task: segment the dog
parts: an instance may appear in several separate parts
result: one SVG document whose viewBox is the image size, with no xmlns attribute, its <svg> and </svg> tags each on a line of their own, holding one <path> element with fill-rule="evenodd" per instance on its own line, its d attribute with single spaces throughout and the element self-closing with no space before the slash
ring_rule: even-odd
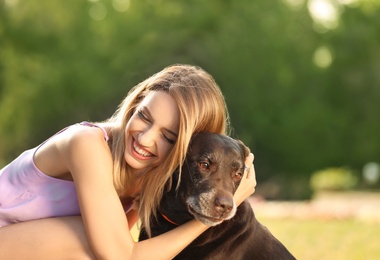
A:
<svg viewBox="0 0 380 260">
<path fill-rule="evenodd" d="M 156 236 L 166 232 L 194 218 L 211 227 L 202 234 L 173 259 L 234 259 L 285 260 L 296 259 L 279 240 L 275 238 L 267 228 L 258 222 L 250 203 L 246 200 L 237 208 L 232 198 L 242 178 L 245 166 L 244 162 L 250 151 L 241 141 L 222 135 L 211 133 L 197 133 L 192 139 L 181 172 L 177 169 L 173 174 L 172 181 L 166 184 L 171 188 L 163 195 L 156 218 L 152 218 L 151 225 L 152 237 Z M 139 236 L 140 241 L 147 239 L 148 235 L 142 226 Z M 180 182 L 177 188 L 178 179 Z"/>
</svg>

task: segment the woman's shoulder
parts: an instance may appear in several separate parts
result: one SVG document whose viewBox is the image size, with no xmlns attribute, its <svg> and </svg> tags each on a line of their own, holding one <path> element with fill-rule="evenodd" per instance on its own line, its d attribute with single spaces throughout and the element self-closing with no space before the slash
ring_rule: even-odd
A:
<svg viewBox="0 0 380 260">
<path fill-rule="evenodd" d="M 94 124 L 92 128 L 87 125 L 77 124 L 68 128 L 62 135 L 62 144 L 67 150 L 77 149 L 81 147 L 89 147 L 85 150 L 89 150 L 103 148 L 109 150 L 107 141 L 108 137 L 107 132 L 101 127 L 97 127 L 96 128 Z"/>
<path fill-rule="evenodd" d="M 84 176 L 94 174 L 99 171 L 105 172 L 107 176 L 113 176 L 107 172 L 112 173 L 113 161 L 111 151 L 106 140 L 105 141 L 103 130 L 96 127 L 89 127 L 81 125 L 74 125 L 68 129 L 66 133 L 62 137 L 60 153 L 71 174 L 78 176 L 78 174 Z"/>
<path fill-rule="evenodd" d="M 110 125 L 107 125 L 103 123 L 95 123 L 84 121 L 78 124 L 77 125 L 86 127 L 90 129 L 97 129 L 102 131 L 102 133 L 104 140 L 108 142 L 109 138 L 109 133 L 108 135 L 107 129 L 110 129 Z"/>
<path fill-rule="evenodd" d="M 87 123 L 86 124 L 82 123 L 80 123 L 70 126 L 67 130 L 67 137 L 69 140 L 79 138 L 93 138 L 100 139 L 103 141 L 107 141 L 105 137 L 108 137 L 107 133 L 104 128 L 99 125 L 85 122 Z"/>
<path fill-rule="evenodd" d="M 71 154 L 79 155 L 82 153 L 87 153 L 92 154 L 99 150 L 105 152 L 109 152 L 109 147 L 105 139 L 103 129 L 96 127 L 89 127 L 85 125 L 79 124 L 74 124 L 64 129 L 53 136 L 43 143 L 37 150 L 37 151 L 35 156 L 37 160 L 40 157 L 49 158 L 55 155 L 55 158 L 59 158 L 64 161 Z"/>
<path fill-rule="evenodd" d="M 111 159 L 111 154 L 107 143 L 104 138 L 103 130 L 93 127 L 84 126 L 79 124 L 74 125 L 70 126 L 57 134 L 51 137 L 38 148 L 34 156 L 34 160 L 38 168 L 48 175 L 57 176 L 68 171 L 68 165 L 76 162 L 79 163 L 85 158 L 91 156 L 95 159 L 94 162 L 98 156 L 102 156 L 103 162 L 107 157 Z"/>
</svg>

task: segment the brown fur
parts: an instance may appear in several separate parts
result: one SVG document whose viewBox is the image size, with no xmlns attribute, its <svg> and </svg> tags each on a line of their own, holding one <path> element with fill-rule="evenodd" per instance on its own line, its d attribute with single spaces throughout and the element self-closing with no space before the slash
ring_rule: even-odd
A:
<svg viewBox="0 0 380 260">
<path fill-rule="evenodd" d="M 222 135 L 207 133 L 200 133 L 193 137 L 188 151 L 185 163 L 182 168 L 182 175 L 177 170 L 173 175 L 173 184 L 168 192 L 163 195 L 157 220 L 153 220 L 151 224 L 153 236 L 156 236 L 174 228 L 179 225 L 195 218 L 211 227 L 180 253 L 175 259 L 232 259 L 271 259 L 295 259 L 285 246 L 274 237 L 267 228 L 258 222 L 248 201 L 243 202 L 238 208 L 234 203 L 233 195 L 237 188 L 244 170 L 244 161 L 249 152 L 248 148 L 241 142 Z M 144 229 L 140 233 L 140 240 L 148 239 Z M 178 190 L 175 185 L 180 178 L 180 184 Z M 175 223 L 170 223 L 166 218 Z"/>
</svg>

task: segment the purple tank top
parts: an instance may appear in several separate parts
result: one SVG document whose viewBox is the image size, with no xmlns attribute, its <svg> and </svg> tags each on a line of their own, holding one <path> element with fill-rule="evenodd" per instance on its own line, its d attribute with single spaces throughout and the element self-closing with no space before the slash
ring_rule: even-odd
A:
<svg viewBox="0 0 380 260">
<path fill-rule="evenodd" d="M 63 216 L 76 215 L 80 215 L 80 211 L 74 182 L 59 179 L 48 176 L 39 170 L 36 166 L 33 159 L 36 151 L 43 143 L 38 146 L 24 152 L 12 162 L 0 170 L 0 227 L 19 222 L 42 218 Z M 88 122 L 83 122 L 79 124 L 94 127 L 98 127 L 103 130 L 105 140 L 108 141 L 108 136 L 105 130 L 101 127 Z M 66 128 L 56 134 L 68 129 Z"/>
</svg>

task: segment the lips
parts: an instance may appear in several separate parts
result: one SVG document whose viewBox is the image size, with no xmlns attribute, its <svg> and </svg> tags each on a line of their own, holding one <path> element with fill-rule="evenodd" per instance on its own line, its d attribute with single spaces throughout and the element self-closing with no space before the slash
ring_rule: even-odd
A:
<svg viewBox="0 0 380 260">
<path fill-rule="evenodd" d="M 140 146 L 138 144 L 136 140 L 134 138 L 132 141 L 132 150 L 135 155 L 140 159 L 148 159 L 155 156 L 155 155 L 144 149 Z"/>
</svg>

